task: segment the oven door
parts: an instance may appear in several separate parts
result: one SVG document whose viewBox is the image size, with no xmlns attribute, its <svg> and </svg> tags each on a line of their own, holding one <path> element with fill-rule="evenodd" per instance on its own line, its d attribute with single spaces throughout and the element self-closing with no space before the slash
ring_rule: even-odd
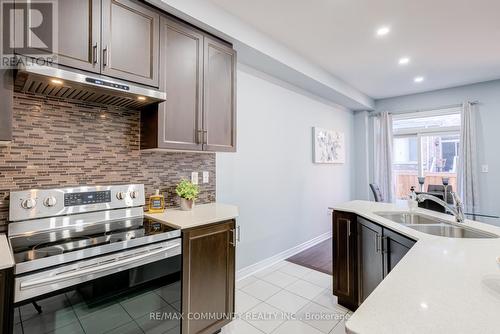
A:
<svg viewBox="0 0 500 334">
<path fill-rule="evenodd" d="M 153 332 L 173 334 L 180 333 L 181 289 L 181 238 L 166 242 L 154 244 L 45 271 L 15 278 L 15 300 L 14 333 L 36 334 L 43 333 L 136 333 Z"/>
</svg>

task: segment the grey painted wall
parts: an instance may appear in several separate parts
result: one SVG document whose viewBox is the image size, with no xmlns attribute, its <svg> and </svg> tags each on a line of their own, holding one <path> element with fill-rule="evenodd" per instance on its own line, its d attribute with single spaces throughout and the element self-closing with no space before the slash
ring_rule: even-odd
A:
<svg viewBox="0 0 500 334">
<path fill-rule="evenodd" d="M 500 202 L 498 194 L 500 183 L 500 151 L 499 147 L 500 139 L 500 80 L 487 82 L 418 94 L 385 99 L 376 101 L 376 111 L 397 111 L 432 108 L 460 103 L 464 101 L 478 100 L 480 102 L 478 108 L 478 160 L 479 167 L 484 164 L 489 165 L 489 173 L 479 173 L 480 201 L 480 208 L 482 212 L 500 215 Z M 484 221 L 500 226 L 500 220 Z M 369 158 L 369 166 L 373 166 L 373 160 Z M 373 151 L 373 143 L 368 147 Z"/>
<path fill-rule="evenodd" d="M 352 142 L 353 115 L 351 111 L 324 102 L 313 96 L 246 66 L 239 64 L 238 73 L 238 153 L 217 153 L 217 201 L 239 205 L 240 211 L 241 240 L 237 252 L 237 266 L 239 270 L 331 231 L 331 216 L 328 212 L 328 207 L 351 199 L 351 176 L 353 141 Z M 346 136 L 346 163 L 341 165 L 319 165 L 312 162 L 312 126 L 318 126 L 344 131 Z"/>
</svg>

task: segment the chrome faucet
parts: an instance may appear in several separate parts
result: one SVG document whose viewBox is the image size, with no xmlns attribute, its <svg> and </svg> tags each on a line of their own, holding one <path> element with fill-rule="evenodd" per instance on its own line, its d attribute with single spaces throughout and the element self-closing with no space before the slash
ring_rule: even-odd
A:
<svg viewBox="0 0 500 334">
<path fill-rule="evenodd" d="M 449 210 L 455 217 L 457 223 L 465 223 L 465 218 L 463 204 L 459 196 L 455 192 L 451 192 L 452 197 L 454 202 L 454 206 L 452 206 L 446 202 L 435 196 L 428 194 L 424 193 L 417 195 L 417 201 L 422 202 L 426 200 L 430 200 L 435 202 L 441 205 L 445 208 Z"/>
</svg>

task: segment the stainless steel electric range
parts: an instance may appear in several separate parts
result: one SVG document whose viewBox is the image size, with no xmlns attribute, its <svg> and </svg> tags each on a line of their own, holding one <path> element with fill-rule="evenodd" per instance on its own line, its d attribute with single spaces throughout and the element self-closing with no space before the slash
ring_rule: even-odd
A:
<svg viewBox="0 0 500 334">
<path fill-rule="evenodd" d="M 8 227 L 8 235 L 16 263 L 14 271 L 14 333 L 47 333 L 52 332 L 85 333 L 89 334 L 111 332 L 143 333 L 152 331 L 164 333 L 180 333 L 181 267 L 181 236 L 180 231 L 145 218 L 143 212 L 145 202 L 144 185 L 124 185 L 83 187 L 12 192 L 10 196 L 10 223 Z"/>
</svg>

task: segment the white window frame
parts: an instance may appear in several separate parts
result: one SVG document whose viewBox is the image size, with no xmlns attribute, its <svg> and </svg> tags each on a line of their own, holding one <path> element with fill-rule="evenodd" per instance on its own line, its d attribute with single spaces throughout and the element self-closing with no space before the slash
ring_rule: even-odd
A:
<svg viewBox="0 0 500 334">
<path fill-rule="evenodd" d="M 421 146 L 422 137 L 431 136 L 453 135 L 460 134 L 461 126 L 454 126 L 450 127 L 428 128 L 417 128 L 394 130 L 393 128 L 393 137 L 395 138 L 399 137 L 404 138 L 417 137 L 418 175 L 420 177 L 424 176 Z M 428 117 L 448 115 L 461 114 L 461 108 L 447 108 L 445 109 L 441 109 L 419 112 L 405 113 L 393 115 L 393 121 L 396 120 Z"/>
</svg>

